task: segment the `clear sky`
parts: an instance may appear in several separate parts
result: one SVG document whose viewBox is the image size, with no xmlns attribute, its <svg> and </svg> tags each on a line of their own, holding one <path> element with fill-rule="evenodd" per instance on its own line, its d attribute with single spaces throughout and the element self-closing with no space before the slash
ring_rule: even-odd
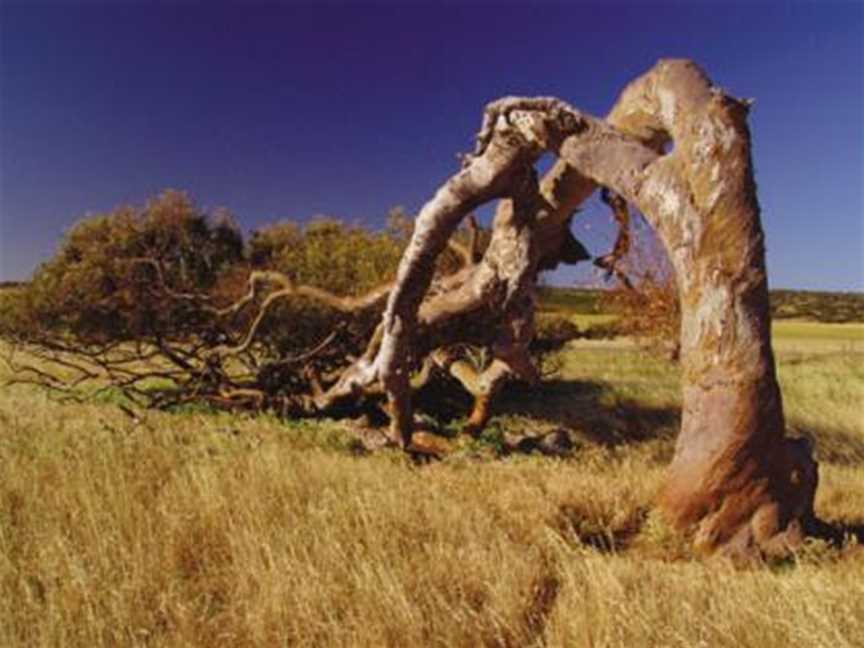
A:
<svg viewBox="0 0 864 648">
<path fill-rule="evenodd" d="M 0 0 L 0 280 L 22 279 L 52 253 L 63 230 L 80 217 L 124 203 L 138 204 L 164 188 L 185 189 L 204 207 L 228 207 L 245 230 L 283 218 L 302 220 L 321 213 L 377 227 L 394 204 L 415 212 L 457 166 L 455 153 L 470 149 L 485 103 L 504 94 L 556 95 L 593 114 L 606 114 L 623 85 L 662 57 L 691 57 L 733 95 L 757 99 L 751 115 L 756 173 L 767 236 L 769 276 L 772 287 L 864 291 L 864 2 L 648 2 L 475 4 L 398 2 L 370 4 L 248 4 L 15 2 Z M 612 238 L 606 217 L 593 202 L 575 231 L 594 254 L 604 253 Z M 574 278 L 565 271 L 551 278 L 557 283 Z"/>
</svg>

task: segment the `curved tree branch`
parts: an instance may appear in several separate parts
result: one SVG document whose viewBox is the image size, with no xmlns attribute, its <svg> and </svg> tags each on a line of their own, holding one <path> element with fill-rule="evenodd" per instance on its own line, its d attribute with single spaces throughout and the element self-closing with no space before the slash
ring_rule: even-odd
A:
<svg viewBox="0 0 864 648">
<path fill-rule="evenodd" d="M 416 345 L 412 344 L 429 286 L 435 259 L 464 214 L 487 199 L 509 196 L 498 208 L 502 226 L 493 229 L 493 242 L 484 259 L 501 264 L 504 282 L 483 281 L 481 270 L 493 277 L 495 272 L 485 262 L 467 285 L 500 288 L 501 296 L 489 300 L 506 311 L 536 266 L 530 253 L 546 223 L 557 225 L 569 218 L 546 197 L 558 194 L 575 201 L 600 184 L 643 212 L 669 250 L 682 298 L 682 358 L 685 402 L 682 430 L 663 499 L 664 509 L 676 525 L 695 528 L 697 544 L 710 550 L 722 545 L 731 551 L 770 551 L 798 540 L 812 516 L 815 464 L 800 444 L 786 439 L 771 347 L 763 239 L 752 174 L 746 104 L 724 94 L 690 61 L 663 61 L 627 87 L 606 121 L 591 118 L 554 99 L 505 98 L 488 106 L 474 154 L 465 158 L 462 171 L 448 181 L 422 210 L 387 304 L 381 347 L 369 373 L 382 378 L 389 396 L 393 439 L 408 445 L 412 422 L 408 379 Z M 553 150 L 561 159 L 539 190 L 530 191 L 529 168 L 542 150 Z M 499 256 L 493 249 L 496 232 L 515 232 Z M 448 313 L 463 311 L 473 301 L 463 292 Z M 675 148 L 663 153 L 670 140 Z"/>
</svg>

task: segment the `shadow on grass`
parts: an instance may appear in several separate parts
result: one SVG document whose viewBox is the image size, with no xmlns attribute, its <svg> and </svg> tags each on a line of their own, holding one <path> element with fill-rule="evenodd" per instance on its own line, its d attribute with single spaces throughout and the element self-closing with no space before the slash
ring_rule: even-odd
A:
<svg viewBox="0 0 864 648">
<path fill-rule="evenodd" d="M 536 387 L 510 386 L 496 401 L 495 414 L 506 416 L 523 416 L 567 429 L 586 442 L 610 447 L 656 440 L 671 440 L 676 436 L 680 426 L 681 412 L 679 407 L 658 407 L 617 396 L 608 385 L 599 382 L 575 380 L 550 380 Z"/>
<path fill-rule="evenodd" d="M 849 546 L 850 540 L 864 551 L 864 523 L 861 522 L 845 523 L 830 522 L 817 518 L 808 522 L 805 530 L 807 535 L 827 542 L 835 548 L 841 548 Z"/>
<path fill-rule="evenodd" d="M 815 429 L 811 426 L 798 425 L 793 423 L 789 425 L 789 432 L 794 436 L 801 436 L 807 438 L 813 445 L 815 449 L 815 457 L 818 462 L 843 466 L 859 466 L 864 465 L 864 438 L 843 430 L 832 428 Z"/>
</svg>

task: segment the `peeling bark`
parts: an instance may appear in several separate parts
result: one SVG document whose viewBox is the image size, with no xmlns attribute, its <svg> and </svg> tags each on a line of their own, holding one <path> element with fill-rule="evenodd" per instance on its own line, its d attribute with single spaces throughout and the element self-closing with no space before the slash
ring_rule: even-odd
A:
<svg viewBox="0 0 864 648">
<path fill-rule="evenodd" d="M 690 61 L 665 60 L 628 86 L 608 120 L 621 131 L 639 139 L 655 151 L 668 140 L 675 144 L 670 154 L 621 161 L 629 143 L 618 141 L 603 154 L 587 142 L 568 141 L 561 156 L 598 182 L 615 189 L 635 204 L 659 233 L 675 269 L 682 309 L 681 350 L 684 405 L 682 427 L 661 499 L 661 506 L 676 527 L 693 529 L 696 545 L 709 552 L 721 548 L 733 554 L 783 551 L 800 541 L 813 516 L 812 505 L 818 469 L 805 442 L 787 438 L 770 337 L 770 318 L 762 232 L 752 167 L 746 104 L 723 93 Z"/>
<path fill-rule="evenodd" d="M 394 281 L 360 297 L 339 297 L 276 272 L 252 272 L 246 294 L 225 308 L 214 307 L 211 296 L 171 290 L 159 259 L 135 258 L 129 262 L 153 269 L 153 289 L 172 304 L 182 303 L 212 325 L 205 335 L 172 342 L 160 335 L 129 350 L 116 343 L 77 349 L 60 339 L 27 339 L 39 357 L 76 373 L 83 382 L 105 376 L 132 398 L 150 398 L 141 385 L 155 376 L 177 384 L 172 404 L 199 398 L 272 407 L 312 414 L 361 397 L 387 395 L 391 441 L 410 449 L 414 422 L 410 396 L 437 370 L 449 371 L 475 399 L 467 430 L 478 432 L 489 419 L 496 394 L 507 379 L 538 380 L 527 349 L 532 338 L 536 279 L 540 271 L 589 257 L 569 231 L 575 209 L 601 186 L 622 229 L 613 251 L 595 262 L 612 273 L 627 248 L 628 204 L 642 212 L 664 243 L 674 268 L 681 302 L 682 428 L 659 502 L 668 519 L 705 551 L 750 556 L 782 553 L 799 543 L 807 530 L 819 527 L 812 511 L 818 471 L 807 442 L 787 438 L 771 343 L 764 246 L 751 159 L 746 103 L 724 94 L 690 61 L 666 59 L 627 86 L 605 120 L 589 116 L 557 99 L 509 97 L 487 105 L 474 151 L 421 210 Z M 282 299 L 312 299 L 349 316 L 385 312 L 361 357 L 321 361 L 339 331 L 333 331 L 306 352 L 260 365 L 255 353 L 263 323 Z M 467 248 L 451 236 L 473 210 L 491 200 L 499 200 L 489 244 L 481 254 L 475 229 Z M 452 352 L 455 344 L 478 343 L 491 353 L 488 365 L 476 368 Z M 463 268 L 447 276 L 436 275 L 436 260 L 448 245 L 463 261 Z M 25 378 L 71 392 L 77 383 L 64 383 L 36 366 L 24 366 Z M 551 170 L 539 181 L 533 164 L 547 151 L 558 157 Z M 166 365 L 141 373 L 136 363 L 156 357 Z M 240 332 L 222 324 L 243 314 L 248 322 Z M 288 371 L 293 391 L 270 389 Z"/>
<path fill-rule="evenodd" d="M 817 467 L 805 442 L 785 438 L 782 406 L 771 345 L 763 237 L 752 169 L 746 104 L 723 93 L 690 61 L 664 60 L 628 86 L 605 121 L 589 117 L 555 99 L 506 99 L 488 106 L 475 154 L 422 210 L 385 313 L 382 343 L 375 365 L 390 397 L 394 435 L 407 444 L 411 431 L 409 376 L 413 334 L 418 328 L 418 310 L 430 321 L 444 313 L 465 312 L 474 296 L 494 286 L 503 296 L 484 300 L 506 311 L 524 297 L 547 253 L 554 263 L 555 245 L 573 210 L 598 184 L 610 188 L 644 213 L 665 244 L 675 270 L 682 306 L 681 345 L 684 407 L 682 427 L 660 504 L 673 524 L 692 533 L 697 546 L 709 552 L 719 549 L 736 555 L 781 552 L 798 542 L 813 519 L 812 503 L 817 479 Z M 501 250 L 489 246 L 482 271 L 478 271 L 454 300 L 454 309 L 420 306 L 431 279 L 434 260 L 463 216 L 484 201 L 497 197 L 511 198 L 499 208 L 493 238 L 498 234 Z M 526 169 L 544 149 L 554 152 L 560 160 L 537 189 Z M 491 364 L 487 383 L 494 384 L 502 365 L 512 368 L 519 363 L 506 353 L 520 347 L 505 338 L 499 365 Z M 486 407 L 494 389 L 479 388 L 480 376 L 464 378 L 484 400 L 478 400 L 477 422 L 489 416 Z M 512 322 L 523 321 L 531 306 L 514 309 Z M 675 147 L 664 155 L 668 142 Z"/>
</svg>

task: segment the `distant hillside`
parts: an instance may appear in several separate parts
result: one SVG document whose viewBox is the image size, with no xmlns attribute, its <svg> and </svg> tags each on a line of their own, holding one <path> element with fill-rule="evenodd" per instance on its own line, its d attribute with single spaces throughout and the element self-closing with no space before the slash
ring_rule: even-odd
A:
<svg viewBox="0 0 864 648">
<path fill-rule="evenodd" d="M 778 319 L 807 319 L 824 322 L 864 322 L 864 293 L 847 293 L 781 290 L 771 291 L 770 296 L 773 316 Z"/>
<path fill-rule="evenodd" d="M 864 322 L 864 293 L 847 293 L 783 290 L 775 290 L 770 293 L 772 316 L 776 319 L 804 319 L 822 322 Z M 558 312 L 564 311 L 582 314 L 594 314 L 603 312 L 599 297 L 603 291 L 597 290 L 550 286 L 545 286 L 540 289 L 540 308 L 545 311 Z"/>
</svg>

